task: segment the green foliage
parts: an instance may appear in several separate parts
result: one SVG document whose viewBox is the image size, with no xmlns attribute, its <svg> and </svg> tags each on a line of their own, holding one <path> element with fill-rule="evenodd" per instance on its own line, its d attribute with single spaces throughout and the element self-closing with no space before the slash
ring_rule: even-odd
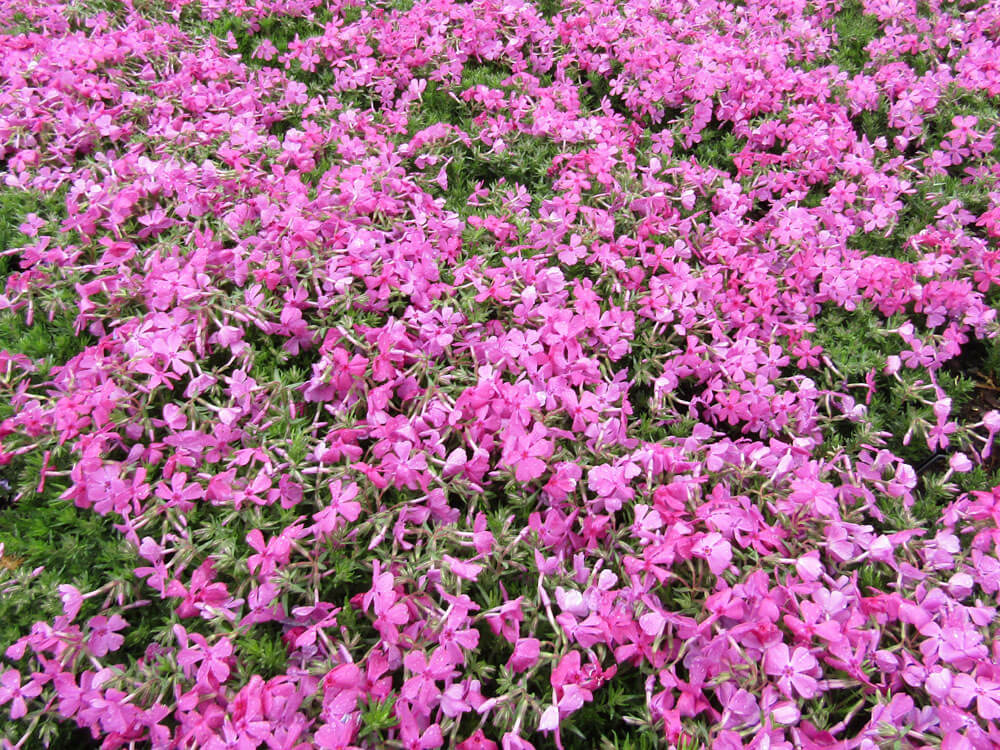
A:
<svg viewBox="0 0 1000 750">
<path fill-rule="evenodd" d="M 472 152 L 473 161 L 465 164 L 464 174 L 469 181 L 490 185 L 504 180 L 509 184 L 519 184 L 526 187 L 532 198 L 532 205 L 537 209 L 541 202 L 553 194 L 548 171 L 560 149 L 554 141 L 527 135 L 520 135 L 509 141 L 502 152 L 488 152 L 483 149 L 477 149 Z"/>
<path fill-rule="evenodd" d="M 253 67 L 262 67 L 268 63 L 258 58 L 253 58 L 252 54 L 260 43 L 267 38 L 277 48 L 278 54 L 270 64 L 276 64 L 277 57 L 287 52 L 290 43 L 297 38 L 305 38 L 321 34 L 323 26 L 330 18 L 329 11 L 322 9 L 312 17 L 280 15 L 263 17 L 255 23 L 258 27 L 255 31 L 247 19 L 229 14 L 222 14 L 215 20 L 207 24 L 207 31 L 224 44 L 230 32 L 236 40 L 238 53 L 242 55 L 244 63 Z M 199 19 L 192 24 L 196 26 L 204 23 Z"/>
<path fill-rule="evenodd" d="M 861 302 L 853 312 L 828 302 L 813 320 L 817 330 L 810 337 L 814 344 L 822 346 L 824 353 L 848 381 L 856 381 L 874 369 L 881 370 L 885 365 L 887 355 L 895 352 L 887 348 L 888 336 L 879 331 L 884 324 L 866 302 Z M 832 378 L 832 374 L 827 371 L 826 376 Z"/>
<path fill-rule="evenodd" d="M 115 532 L 111 518 L 98 516 L 93 511 L 76 509 L 70 502 L 55 499 L 53 489 L 45 493 L 26 498 L 0 513 L 0 541 L 5 545 L 4 558 L 18 562 L 13 570 L 0 570 L 0 587 L 11 588 L 0 599 L 0 649 L 4 649 L 18 637 L 30 631 L 32 623 L 41 620 L 50 621 L 62 611 L 56 586 L 70 582 L 84 593 L 110 582 L 118 582 L 128 589 L 138 586 L 132 569 L 145 564 L 130 545 Z M 99 599 L 85 602 L 80 617 L 96 614 Z M 45 569 L 33 578 L 30 573 L 40 567 Z M 140 637 L 138 645 L 145 646 Z"/>
<path fill-rule="evenodd" d="M 541 15 L 545 18 L 550 20 L 560 13 L 563 7 L 562 0 L 536 0 L 535 4 Z"/>
<path fill-rule="evenodd" d="M 731 123 L 720 123 L 714 120 L 707 128 L 700 133 L 702 140 L 690 150 L 699 164 L 713 167 L 728 174 L 735 179 L 737 171 L 732 157 L 742 149 L 744 141 L 733 134 Z"/>
<path fill-rule="evenodd" d="M 4 253 L 0 258 L 0 279 L 4 279 L 9 273 L 18 269 L 17 254 L 5 254 L 10 250 L 30 243 L 32 239 L 20 232 L 19 227 L 30 213 L 36 214 L 49 223 L 40 231 L 53 233 L 58 231 L 57 222 L 65 213 L 63 202 L 65 190 L 62 189 L 52 194 L 45 194 L 0 186 L 0 253 Z"/>
<path fill-rule="evenodd" d="M 838 38 L 838 42 L 834 49 L 832 60 L 839 68 L 852 74 L 861 73 L 871 60 L 865 46 L 882 32 L 878 19 L 864 13 L 862 4 L 857 0 L 852 0 L 844 3 L 834 22 Z"/>
<path fill-rule="evenodd" d="M 24 355 L 31 359 L 38 369 L 36 379 L 41 380 L 45 378 L 54 366 L 64 364 L 81 352 L 92 339 L 88 334 L 76 332 L 74 316 L 66 312 L 55 316 L 50 320 L 36 318 L 29 327 L 20 313 L 2 312 L 0 316 L 0 350 Z"/>
<path fill-rule="evenodd" d="M 862 304 L 853 312 L 830 306 L 815 318 L 816 330 L 811 340 L 823 346 L 825 354 L 843 376 L 843 382 L 862 385 L 869 373 L 876 373 L 876 389 L 867 408 L 867 416 L 863 422 L 839 421 L 826 435 L 826 449 L 830 455 L 842 450 L 853 456 L 865 446 L 877 443 L 879 433 L 891 451 L 917 469 L 918 478 L 914 506 L 907 511 L 898 499 L 882 498 L 879 507 L 887 517 L 887 528 L 900 529 L 910 527 L 914 521 L 933 525 L 942 509 L 954 496 L 954 488 L 945 485 L 940 478 L 948 468 L 945 460 L 931 454 L 920 422 L 936 422 L 931 406 L 914 395 L 926 379 L 926 374 L 903 367 L 898 380 L 882 374 L 888 354 L 898 354 L 904 346 L 899 336 L 885 332 L 900 321 L 883 322 L 867 304 Z M 937 374 L 937 383 L 952 400 L 952 414 L 956 416 L 975 402 L 976 385 L 966 364 L 954 363 Z M 833 379 L 832 373 L 825 372 L 825 386 L 836 389 L 843 383 Z M 952 446 L 961 449 L 964 437 L 959 433 L 951 437 Z M 989 350 L 992 363 L 1000 363 L 1000 353 L 996 353 L 992 341 Z M 968 476 L 959 476 L 961 483 L 970 488 L 987 484 L 974 485 Z M 859 389 L 854 396 L 860 401 L 864 392 Z M 984 475 L 976 475 L 983 481 L 987 481 Z"/>
<path fill-rule="evenodd" d="M 583 109 L 593 112 L 597 112 L 602 110 L 606 101 L 613 111 L 627 118 L 631 119 L 631 114 L 623 99 L 619 95 L 611 93 L 611 82 L 619 71 L 614 70 L 603 76 L 595 72 L 586 71 L 581 72 L 579 82 L 580 101 Z"/>
<path fill-rule="evenodd" d="M 600 748 L 602 750 L 653 750 L 662 747 L 662 738 L 655 730 L 647 726 L 642 726 L 635 730 L 620 735 L 618 731 L 612 730 L 609 736 L 602 734 Z"/>
<path fill-rule="evenodd" d="M 513 74 L 510 68 L 493 61 L 484 60 L 475 62 L 470 61 L 463 66 L 461 85 L 462 90 L 477 86 L 482 86 L 495 89 L 504 89 L 502 82 Z"/>
<path fill-rule="evenodd" d="M 355 551 L 352 546 L 339 546 L 331 550 L 325 562 L 326 574 L 322 580 L 319 589 L 322 600 L 334 602 L 343 601 L 342 610 L 338 618 L 342 625 L 350 624 L 349 630 L 356 631 L 359 625 L 357 614 L 349 602 L 352 597 L 367 590 L 370 585 L 370 576 L 364 575 L 364 568 L 351 553 Z"/>
<path fill-rule="evenodd" d="M 418 106 L 414 106 L 408 122 L 408 135 L 412 135 L 426 128 L 438 123 L 447 123 L 467 131 L 472 127 L 472 114 L 465 102 L 457 101 L 450 95 L 448 88 L 434 81 L 428 81 Z"/>
<path fill-rule="evenodd" d="M 601 747 L 639 748 L 656 746 L 648 743 L 657 736 L 649 725 L 643 673 L 631 666 L 621 665 L 614 679 L 595 692 L 593 701 L 588 703 L 571 717 L 562 727 L 562 736 L 565 748 L 594 748 L 595 728 L 599 728 Z"/>
<path fill-rule="evenodd" d="M 391 696 L 384 701 L 369 699 L 362 704 L 361 717 L 362 722 L 359 734 L 360 738 L 370 741 L 385 740 L 384 732 L 397 725 L 398 721 L 393 712 L 396 697 Z"/>
<path fill-rule="evenodd" d="M 863 594 L 867 594 L 873 589 L 880 591 L 886 591 L 888 586 L 895 580 L 895 573 L 885 565 L 877 564 L 864 564 L 857 567 L 858 577 L 858 588 Z"/>
<path fill-rule="evenodd" d="M 282 639 L 282 627 L 274 622 L 255 625 L 248 633 L 235 637 L 234 642 L 234 652 L 239 656 L 236 670 L 240 684 L 244 684 L 255 674 L 266 680 L 284 673 L 287 667 L 288 648 Z"/>
<path fill-rule="evenodd" d="M 870 143 L 880 137 L 890 138 L 894 132 L 888 125 L 888 104 L 884 101 L 880 101 L 878 108 L 873 110 L 867 109 L 862 111 L 852 118 L 851 122 L 858 137 L 866 137 Z"/>
</svg>

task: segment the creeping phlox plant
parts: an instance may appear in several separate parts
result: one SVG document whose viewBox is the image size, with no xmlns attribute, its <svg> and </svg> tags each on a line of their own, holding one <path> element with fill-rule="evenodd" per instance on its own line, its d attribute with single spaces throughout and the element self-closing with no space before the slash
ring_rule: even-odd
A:
<svg viewBox="0 0 1000 750">
<path fill-rule="evenodd" d="M 993 748 L 1000 745 L 1000 478 L 996 473 L 1000 203 L 1000 2 L 915 0 L 724 2 L 716 0 L 378 0 L 77 0 L 0 2 L 0 530 L 0 715 L 5 747 L 300 748 Z"/>
</svg>

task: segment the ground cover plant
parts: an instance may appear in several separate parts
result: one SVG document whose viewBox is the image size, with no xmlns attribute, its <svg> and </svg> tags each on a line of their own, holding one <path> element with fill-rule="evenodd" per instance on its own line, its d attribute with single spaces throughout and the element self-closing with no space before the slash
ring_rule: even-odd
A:
<svg viewBox="0 0 1000 750">
<path fill-rule="evenodd" d="M 994 441 L 999 430 L 1000 170 L 1000 2 L 655 0 L 575 1 L 106 0 L 0 3 L 0 707 L 4 747 L 303 748 L 992 748 L 1000 745 L 1000 489 Z"/>
</svg>

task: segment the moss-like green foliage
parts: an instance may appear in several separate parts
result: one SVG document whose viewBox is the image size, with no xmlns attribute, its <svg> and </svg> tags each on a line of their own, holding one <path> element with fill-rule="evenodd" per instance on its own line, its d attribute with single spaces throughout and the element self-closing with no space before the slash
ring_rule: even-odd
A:
<svg viewBox="0 0 1000 750">
<path fill-rule="evenodd" d="M 866 49 L 867 45 L 882 31 L 878 18 L 864 13 L 862 4 L 856 0 L 851 0 L 844 3 L 835 20 L 835 27 L 838 37 L 838 42 L 832 59 L 837 66 L 853 75 L 862 72 L 871 59 Z"/>
</svg>

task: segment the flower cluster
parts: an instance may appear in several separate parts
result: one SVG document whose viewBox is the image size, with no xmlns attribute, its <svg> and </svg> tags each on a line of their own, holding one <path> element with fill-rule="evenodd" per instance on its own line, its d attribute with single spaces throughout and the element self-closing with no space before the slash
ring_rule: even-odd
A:
<svg viewBox="0 0 1000 750">
<path fill-rule="evenodd" d="M 39 496 L 109 520 L 132 559 L 126 574 L 87 592 L 70 580 L 51 592 L 61 611 L 6 646 L 0 701 L 13 748 L 54 718 L 86 730 L 106 748 L 472 748 L 595 747 L 594 731 L 630 732 L 670 747 L 996 747 L 1000 742 L 1000 654 L 995 633 L 1000 573 L 1000 488 L 987 481 L 1000 412 L 978 407 L 962 368 L 994 340 L 1000 269 L 1000 164 L 996 144 L 1000 6 L 886 1 L 733 4 L 711 0 L 575 0 L 554 8 L 524 0 L 361 4 L 336 0 L 156 0 L 114 8 L 17 0 L 0 7 L 0 191 L 41 197 L 51 209 L 19 216 L 0 309 L 30 328 L 69 319 L 77 350 L 58 363 L 0 351 L 0 462 L 32 480 L 17 501 Z M 38 575 L 0 566 L 0 594 L 28 590 Z M 846 31 L 852 18 L 877 29 L 861 47 Z M 595 718 L 598 703 L 624 719 Z M 922 460 L 948 466 L 929 476 Z"/>
</svg>

